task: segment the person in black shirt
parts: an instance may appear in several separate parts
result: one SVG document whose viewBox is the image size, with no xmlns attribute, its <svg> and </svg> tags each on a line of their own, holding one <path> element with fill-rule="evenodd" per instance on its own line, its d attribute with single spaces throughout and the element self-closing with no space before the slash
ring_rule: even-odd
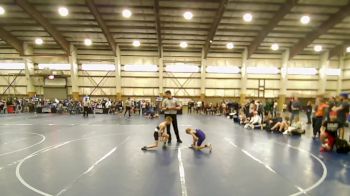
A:
<svg viewBox="0 0 350 196">
<path fill-rule="evenodd" d="M 294 98 L 291 104 L 291 112 L 290 125 L 293 122 L 295 117 L 298 116 L 299 116 L 299 112 L 301 107 L 301 105 L 297 97 L 294 97 Z"/>
<path fill-rule="evenodd" d="M 330 108 L 337 112 L 338 120 L 340 122 L 345 126 L 345 125 L 347 121 L 347 116 L 349 113 L 349 104 L 347 99 L 347 95 L 341 95 L 340 98 L 340 102 L 338 106 L 339 107 Z M 343 140 L 344 138 L 344 132 L 343 130 L 340 134 L 340 136 Z"/>
<path fill-rule="evenodd" d="M 309 100 L 305 109 L 306 109 L 307 120 L 308 118 L 307 124 L 311 124 L 311 118 L 312 110 L 312 106 L 310 101 Z"/>
<path fill-rule="evenodd" d="M 321 152 L 328 151 L 332 151 L 334 145 L 337 137 L 338 135 L 338 131 L 342 132 L 341 131 L 345 128 L 343 128 L 343 124 L 337 120 L 337 113 L 333 111 L 328 115 L 330 116 L 329 120 L 324 121 L 321 128 L 321 134 L 320 138 L 322 143 L 322 146 L 320 150 Z"/>
</svg>

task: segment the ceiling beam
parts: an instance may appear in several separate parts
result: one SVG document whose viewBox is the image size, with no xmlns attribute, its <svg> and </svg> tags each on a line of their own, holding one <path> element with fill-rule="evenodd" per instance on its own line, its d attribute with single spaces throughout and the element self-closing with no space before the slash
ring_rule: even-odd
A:
<svg viewBox="0 0 350 196">
<path fill-rule="evenodd" d="M 337 24 L 343 21 L 346 17 L 350 15 L 350 2 L 345 6 L 340 8 L 338 12 L 332 15 L 324 22 L 317 28 L 316 28 L 305 36 L 303 39 L 299 40 L 299 41 L 290 51 L 290 59 L 297 55 L 302 51 L 315 40 L 320 36 L 323 34 L 327 33 L 327 31 L 334 27 Z"/>
<path fill-rule="evenodd" d="M 70 49 L 69 42 L 65 39 L 55 27 L 51 24 L 49 22 L 43 15 L 25 0 L 15 0 L 16 4 L 19 6 L 30 16 L 44 28 L 54 39 L 62 48 L 68 55 L 70 51 Z"/>
<path fill-rule="evenodd" d="M 1 27 L 0 28 L 0 38 L 8 44 L 14 48 L 22 55 L 24 52 L 23 46 L 23 42 Z"/>
<path fill-rule="evenodd" d="M 273 29 L 278 25 L 281 20 L 283 20 L 286 15 L 291 11 L 293 7 L 297 4 L 298 0 L 288 0 L 287 2 L 282 5 L 278 11 L 269 22 L 262 30 L 250 45 L 248 48 L 248 58 L 250 58 L 252 54 L 254 54 L 257 49 L 264 40 Z"/>
<path fill-rule="evenodd" d="M 116 43 L 106 24 L 103 19 L 101 15 L 98 11 L 95 5 L 93 0 L 86 0 L 87 5 L 90 11 L 94 16 L 99 26 L 102 30 L 108 42 L 108 43 L 113 51 L 113 54 L 116 54 Z"/>
<path fill-rule="evenodd" d="M 345 42 L 341 45 L 337 45 L 337 46 L 330 50 L 329 55 L 329 59 L 330 59 L 335 56 L 339 56 L 338 57 L 343 55 L 345 52 L 346 47 L 349 47 L 350 45 L 350 41 L 347 41 Z"/>
<path fill-rule="evenodd" d="M 161 27 L 159 8 L 159 0 L 154 0 L 154 7 L 155 17 L 156 29 L 157 35 L 158 49 L 159 57 L 163 56 L 162 55 L 161 52 L 162 54 L 162 50 L 161 48 L 162 44 Z"/>
<path fill-rule="evenodd" d="M 213 24 L 212 24 L 206 40 L 204 47 L 204 57 L 206 60 L 208 53 L 208 52 L 210 48 L 211 43 L 209 42 L 213 41 L 215 35 L 218 27 L 225 11 L 225 9 L 228 3 L 228 0 L 221 0 L 219 7 L 217 10 L 214 20 Z"/>
</svg>

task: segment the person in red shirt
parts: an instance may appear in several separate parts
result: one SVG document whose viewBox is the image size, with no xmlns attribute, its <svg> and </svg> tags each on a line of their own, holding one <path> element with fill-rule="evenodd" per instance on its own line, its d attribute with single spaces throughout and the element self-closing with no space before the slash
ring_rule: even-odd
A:
<svg viewBox="0 0 350 196">
<path fill-rule="evenodd" d="M 322 144 L 322 146 L 320 150 L 321 152 L 328 151 L 332 151 L 333 147 L 338 136 L 338 130 L 339 132 L 343 131 L 344 127 L 343 123 L 339 122 L 337 118 L 337 114 L 335 111 L 331 111 L 329 115 L 329 119 L 323 122 L 321 129 L 321 133 L 320 137 Z"/>
</svg>

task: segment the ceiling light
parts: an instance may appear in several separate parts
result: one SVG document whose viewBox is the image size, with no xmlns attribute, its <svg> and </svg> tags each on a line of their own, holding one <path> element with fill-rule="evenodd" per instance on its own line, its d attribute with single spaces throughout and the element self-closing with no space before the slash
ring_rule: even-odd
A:
<svg viewBox="0 0 350 196">
<path fill-rule="evenodd" d="M 132 12 L 128 9 L 124 9 L 122 12 L 122 16 L 126 18 L 130 18 L 132 16 Z"/>
<path fill-rule="evenodd" d="M 211 40 L 208 42 L 213 43 L 213 41 Z"/>
<path fill-rule="evenodd" d="M 44 44 L 43 43 L 43 40 L 40 38 L 36 38 L 35 40 L 35 44 L 40 45 Z"/>
<path fill-rule="evenodd" d="M 131 72 L 157 72 L 158 70 L 158 66 L 156 65 L 143 65 L 131 64 L 128 64 L 124 65 L 124 71 Z"/>
<path fill-rule="evenodd" d="M 240 68 L 236 66 L 207 66 L 206 70 L 208 74 L 209 73 L 213 73 L 228 74 L 235 74 L 240 73 Z"/>
<path fill-rule="evenodd" d="M 249 74 L 276 74 L 280 73 L 280 70 L 276 67 L 247 67 L 246 72 Z"/>
<path fill-rule="evenodd" d="M 198 65 L 189 64 L 179 63 L 175 63 L 171 64 L 166 64 L 165 71 L 168 72 L 185 73 L 198 73 L 200 70 Z"/>
<path fill-rule="evenodd" d="M 58 11 L 61 16 L 67 16 L 69 13 L 68 9 L 65 7 L 59 7 Z"/>
<path fill-rule="evenodd" d="M 314 47 L 314 51 L 317 52 L 321 52 L 322 50 L 322 46 L 320 45 L 315 45 Z"/>
<path fill-rule="evenodd" d="M 331 76 L 340 76 L 341 74 L 341 69 L 337 68 L 328 68 L 325 74 Z"/>
<path fill-rule="evenodd" d="M 300 18 L 300 22 L 303 24 L 308 24 L 310 21 L 311 20 L 309 16 L 305 15 Z"/>
<path fill-rule="evenodd" d="M 85 38 L 84 43 L 86 46 L 91 46 L 92 44 L 92 40 L 90 39 L 86 39 Z"/>
<path fill-rule="evenodd" d="M 318 73 L 317 69 L 313 68 L 307 68 L 295 67 L 291 67 L 287 69 L 287 73 L 290 75 L 316 75 Z"/>
<path fill-rule="evenodd" d="M 69 64 L 38 64 L 39 71 L 40 70 L 46 69 L 53 70 L 69 70 L 71 69 L 71 65 Z"/>
<path fill-rule="evenodd" d="M 12 63 L 0 62 L 0 70 L 16 70 L 25 69 L 25 64 L 23 63 Z"/>
<path fill-rule="evenodd" d="M 0 15 L 4 15 L 5 14 L 5 10 L 1 5 L 0 7 Z"/>
<path fill-rule="evenodd" d="M 186 20 L 191 20 L 193 16 L 194 15 L 190 12 L 188 11 L 184 13 L 183 16 Z"/>
<path fill-rule="evenodd" d="M 349 53 L 350 53 L 350 46 L 346 48 L 346 52 Z"/>
<path fill-rule="evenodd" d="M 54 75 L 50 75 L 49 74 L 48 79 L 53 80 L 55 78 Z"/>
<path fill-rule="evenodd" d="M 253 18 L 253 15 L 251 13 L 247 13 L 243 15 L 243 20 L 246 22 L 251 22 Z"/>
<path fill-rule="evenodd" d="M 115 65 L 113 64 L 82 64 L 81 69 L 85 71 L 114 71 L 115 69 Z"/>
<path fill-rule="evenodd" d="M 141 44 L 139 40 L 134 40 L 133 43 L 134 48 L 135 47 L 139 47 Z"/>
<path fill-rule="evenodd" d="M 271 49 L 275 51 L 279 50 L 279 45 L 275 43 L 276 44 L 272 44 L 271 47 Z"/>
<path fill-rule="evenodd" d="M 188 45 L 187 42 L 183 41 L 181 42 L 180 43 L 180 47 L 183 48 L 187 48 Z"/>
<path fill-rule="evenodd" d="M 231 42 L 226 44 L 227 49 L 233 49 L 234 48 L 234 44 Z"/>
</svg>

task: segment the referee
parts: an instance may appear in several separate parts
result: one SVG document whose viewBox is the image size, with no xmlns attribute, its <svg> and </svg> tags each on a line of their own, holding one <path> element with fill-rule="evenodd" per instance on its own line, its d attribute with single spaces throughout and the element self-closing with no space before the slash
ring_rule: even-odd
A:
<svg viewBox="0 0 350 196">
<path fill-rule="evenodd" d="M 172 97 L 171 92 L 169 90 L 165 92 L 165 98 L 162 103 L 162 110 L 164 111 L 165 117 L 169 116 L 173 119 L 172 123 L 177 140 L 177 143 L 182 143 L 182 142 L 179 135 L 177 120 L 177 111 L 180 110 L 181 110 L 181 106 L 176 99 Z M 169 136 L 168 143 L 171 143 L 171 139 L 172 139 L 170 131 L 170 125 L 171 124 L 167 125 L 167 132 Z"/>
</svg>

